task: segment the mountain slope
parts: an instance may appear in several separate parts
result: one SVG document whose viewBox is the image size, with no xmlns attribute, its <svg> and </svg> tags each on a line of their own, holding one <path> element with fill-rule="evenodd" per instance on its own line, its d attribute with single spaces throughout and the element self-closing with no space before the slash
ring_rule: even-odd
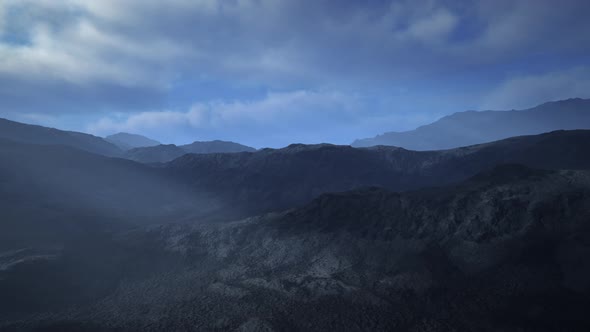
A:
<svg viewBox="0 0 590 332">
<path fill-rule="evenodd" d="M 559 131 L 541 135 L 517 137 L 491 143 L 443 151 L 413 151 L 392 147 L 357 148 L 324 144 L 318 145 L 294 145 L 281 149 L 265 149 L 252 153 L 185 155 L 165 165 L 163 170 L 202 191 L 215 193 L 229 202 L 237 217 L 284 209 L 303 204 L 323 193 L 344 191 L 366 186 L 378 186 L 397 191 L 415 189 L 428 186 L 443 185 L 458 182 L 501 163 L 519 163 L 533 167 L 551 169 L 590 169 L 590 131 Z"/>
<path fill-rule="evenodd" d="M 122 225 L 189 220 L 201 222 L 234 220 L 272 211 L 278 211 L 302 205 L 324 193 L 345 191 L 368 186 L 376 186 L 398 191 L 456 183 L 501 163 L 519 163 L 534 167 L 550 169 L 590 169 L 590 131 L 561 131 L 541 135 L 518 137 L 492 143 L 444 151 L 419 152 L 390 147 L 381 147 L 357 149 L 346 146 L 320 145 L 293 145 L 285 149 L 223 154 L 187 154 L 170 163 L 150 167 L 127 160 L 108 158 L 66 147 L 23 144 L 4 140 L 0 141 L 0 242 L 4 249 L 61 243 L 80 233 Z"/>
<path fill-rule="evenodd" d="M 324 193 L 345 191 L 368 186 L 377 186 L 396 191 L 444 185 L 458 182 L 501 163 L 519 163 L 534 167 L 550 169 L 590 169 L 590 131 L 560 131 L 541 135 L 518 137 L 496 142 L 451 150 L 422 152 L 386 147 L 356 149 L 346 146 L 318 145 L 313 146 L 295 145 L 279 150 L 267 149 L 252 153 L 248 152 L 228 154 L 192 154 L 181 157 L 171 163 L 150 167 L 126 160 L 107 158 L 65 147 L 32 145 L 3 141 L 0 145 L 0 167 L 2 228 L 0 234 L 4 236 L 2 244 L 18 247 L 24 243 L 36 244 L 36 234 L 54 234 L 40 237 L 58 238 L 79 225 L 91 224 L 92 220 L 119 223 L 171 222 L 177 220 L 192 220 L 205 221 L 238 219 L 271 211 L 278 211 L 302 205 Z"/>
<path fill-rule="evenodd" d="M 486 111 L 480 112 L 472 111 L 456 113 L 445 117 L 431 124 L 423 126 L 411 131 L 403 132 L 390 132 L 371 138 L 357 140 L 351 144 L 356 147 L 363 147 L 381 145 L 397 146 L 414 150 L 432 150 L 447 149 L 493 141 L 513 136 L 537 134 L 557 130 L 590 129 L 590 99 L 570 99 L 561 101 L 546 103 L 530 109 L 519 111 Z"/>
<path fill-rule="evenodd" d="M 118 147 L 110 143 L 99 137 L 77 132 L 66 131 L 34 125 L 30 125 L 7 120 L 5 119 L 0 119 L 0 138 L 11 140 L 17 142 L 47 145 L 63 145 L 98 154 L 108 156 L 121 156 L 122 152 Z"/>
<path fill-rule="evenodd" d="M 128 150 L 134 148 L 155 146 L 161 144 L 157 141 L 151 139 L 141 135 L 125 133 L 118 133 L 105 137 L 105 141 L 106 140 L 114 144 L 123 150 Z"/>
<path fill-rule="evenodd" d="M 175 159 L 187 153 L 185 151 L 176 145 L 170 144 L 168 145 L 159 145 L 147 147 L 134 148 L 126 151 L 124 157 L 131 160 L 144 163 L 158 163 L 167 162 Z"/>
<path fill-rule="evenodd" d="M 222 225 L 190 226 L 171 225 L 127 232 L 91 245 L 85 241 L 41 263 L 30 264 L 28 268 L 43 276 L 52 271 L 54 287 L 78 290 L 64 303 L 51 293 L 27 293 L 17 304 L 5 297 L 0 300 L 0 307 L 13 311 L 3 324 L 10 328 L 81 329 L 143 331 L 172 330 L 230 330 L 447 331 L 555 331 L 560 330 L 583 331 L 590 328 L 590 320 L 585 310 L 590 304 L 590 174 L 586 171 L 538 171 L 515 164 L 495 168 L 458 186 L 417 191 L 402 194 L 374 188 L 321 196 L 301 208 Z M 38 289 L 35 278 L 29 279 L 22 263 L 12 263 L 11 267 L 0 274 L 0 289 L 8 294 L 22 294 L 28 289 Z M 39 309 L 28 313 L 17 310 L 31 303 L 40 303 Z M 115 262 L 106 260 L 95 247 L 106 247 L 105 257 L 119 257 Z M 96 271 L 92 278 L 84 277 L 87 270 Z M 107 285 L 92 283 L 97 279 L 108 281 Z M 73 283 L 70 278 L 72 274 L 81 276 Z M 50 309 L 52 315 L 40 315 Z"/>
<path fill-rule="evenodd" d="M 24 144 L 0 139 L 0 249 L 58 244 L 83 232 L 121 226 L 172 221 L 206 212 L 215 205 L 210 199 L 152 168 L 125 159 L 109 158 L 62 146 L 47 146 Z"/>
<path fill-rule="evenodd" d="M 223 141 L 215 140 L 217 141 L 197 141 L 187 145 L 177 146 L 172 144 L 166 145 L 159 145 L 155 146 L 134 148 L 126 152 L 125 158 L 144 163 L 161 163 L 171 161 L 183 155 L 191 153 L 196 154 L 232 153 L 243 152 L 254 152 L 256 149 L 233 142 Z"/>
<path fill-rule="evenodd" d="M 212 153 L 225 153 L 248 152 L 253 152 L 257 149 L 237 143 L 228 141 L 213 140 L 215 141 L 196 141 L 190 144 L 180 146 L 180 148 L 189 153 L 201 154 Z"/>
</svg>

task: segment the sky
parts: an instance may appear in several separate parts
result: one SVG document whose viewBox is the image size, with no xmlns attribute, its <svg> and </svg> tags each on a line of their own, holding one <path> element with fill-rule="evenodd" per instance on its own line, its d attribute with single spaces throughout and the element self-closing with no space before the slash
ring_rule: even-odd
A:
<svg viewBox="0 0 590 332">
<path fill-rule="evenodd" d="M 321 143 L 348 144 L 358 138 L 371 137 L 384 132 L 410 130 L 457 111 L 525 109 L 547 101 L 576 97 L 590 98 L 590 0 L 475 0 L 471 1 L 395 0 L 350 1 L 346 0 L 99 0 L 0 0 L 0 117 L 102 136 L 122 132 L 142 134 L 166 143 L 184 144 L 197 140 L 225 139 L 256 147 L 281 147 L 293 143 Z"/>
</svg>

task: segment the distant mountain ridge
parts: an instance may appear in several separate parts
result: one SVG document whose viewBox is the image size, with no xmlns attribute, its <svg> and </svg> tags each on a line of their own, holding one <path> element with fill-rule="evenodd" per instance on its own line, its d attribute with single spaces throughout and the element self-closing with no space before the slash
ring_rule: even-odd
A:
<svg viewBox="0 0 590 332">
<path fill-rule="evenodd" d="M 454 113 L 430 124 L 405 132 L 388 132 L 373 138 L 359 139 L 352 143 L 352 147 L 365 147 L 381 145 L 397 146 L 413 150 L 436 150 L 447 149 L 483 143 L 515 136 L 538 134 L 551 131 L 558 130 L 590 129 L 590 99 L 575 98 L 566 100 L 545 103 L 529 109 L 516 111 L 470 111 Z"/>
<path fill-rule="evenodd" d="M 237 143 L 229 141 L 213 140 L 215 141 L 196 141 L 190 144 L 179 146 L 181 148 L 189 153 L 203 154 L 208 153 L 225 153 L 248 152 L 253 152 L 257 150 L 254 148 Z"/>
<path fill-rule="evenodd" d="M 145 163 L 161 163 L 170 161 L 175 159 L 187 153 L 186 151 L 179 147 L 173 144 L 160 144 L 160 145 L 145 147 L 134 148 L 129 150 L 125 152 L 125 158 L 135 161 Z"/>
<path fill-rule="evenodd" d="M 216 140 L 212 141 L 196 141 L 190 144 L 178 146 L 171 144 L 162 144 L 157 141 L 141 135 L 120 132 L 103 138 L 80 132 L 67 131 L 36 125 L 27 124 L 0 118 L 0 138 L 20 143 L 44 145 L 62 145 L 104 156 L 124 158 L 144 163 L 159 163 L 168 162 L 188 153 L 202 154 L 219 153 L 254 152 L 255 148 L 229 141 Z"/>
<path fill-rule="evenodd" d="M 0 119 L 0 138 L 7 139 L 15 142 L 44 145 L 63 145 L 105 156 L 116 157 L 122 156 L 123 152 L 115 145 L 99 137 L 83 133 L 70 131 L 66 131 L 35 125 L 25 124 L 5 119 Z"/>
<path fill-rule="evenodd" d="M 171 161 L 186 154 L 202 154 L 225 153 L 252 152 L 257 151 L 254 148 L 233 142 L 227 141 L 213 140 L 215 141 L 196 141 L 190 144 L 178 146 L 171 144 L 164 145 L 164 144 L 153 146 L 136 148 L 128 150 L 125 154 L 125 158 L 144 163 L 161 163 Z"/>
<path fill-rule="evenodd" d="M 161 143 L 157 141 L 138 134 L 132 134 L 123 132 L 107 136 L 104 139 L 116 145 L 123 150 L 129 150 L 133 148 L 146 147 L 155 146 L 161 144 Z"/>
<path fill-rule="evenodd" d="M 538 135 L 515 137 L 490 143 L 439 151 L 412 151 L 401 148 L 382 146 L 367 148 L 357 148 L 327 144 L 308 145 L 294 144 L 282 149 L 263 149 L 253 153 L 213 154 L 187 154 L 164 165 L 163 170 L 202 191 L 214 193 L 229 203 L 229 212 L 235 212 L 236 217 L 240 217 L 289 208 L 303 204 L 325 192 L 340 192 L 368 186 L 379 186 L 390 190 L 401 191 L 456 183 L 499 164 L 508 163 L 519 163 L 533 168 L 552 169 L 590 169 L 590 130 L 559 131 Z"/>
</svg>

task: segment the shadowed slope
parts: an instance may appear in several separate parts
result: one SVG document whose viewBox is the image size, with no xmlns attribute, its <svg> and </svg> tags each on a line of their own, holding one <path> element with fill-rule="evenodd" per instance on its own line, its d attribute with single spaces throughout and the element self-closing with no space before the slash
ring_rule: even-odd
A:
<svg viewBox="0 0 590 332">
<path fill-rule="evenodd" d="M 203 191 L 216 193 L 231 203 L 235 210 L 244 212 L 239 217 L 288 208 L 303 204 L 323 193 L 343 191 L 369 186 L 378 186 L 397 191 L 415 189 L 427 186 L 451 184 L 468 178 L 501 163 L 518 163 L 532 167 L 551 169 L 590 169 L 590 131 L 575 131 L 559 131 L 540 135 L 517 137 L 491 143 L 449 150 L 420 152 L 391 147 L 356 148 L 326 144 L 314 145 L 294 145 L 281 149 L 265 149 L 252 153 L 196 155 L 185 155 L 164 166 L 164 170 Z"/>
<path fill-rule="evenodd" d="M 423 190 L 401 194 L 374 188 L 334 194 L 325 194 L 301 208 L 223 225 L 193 226 L 165 226 L 125 233 L 106 241 L 109 255 L 122 258 L 113 265 L 100 269 L 102 263 L 93 246 L 80 245 L 49 263 L 36 268 L 44 274 L 66 265 L 70 274 L 91 269 L 113 284 L 109 287 L 92 288 L 94 299 L 81 306 L 37 320 L 25 319 L 9 326 L 45 327 L 49 329 L 94 327 L 99 330 L 118 329 L 136 331 L 177 330 L 193 328 L 231 330 L 253 326 L 273 330 L 321 330 L 496 331 L 520 331 L 527 327 L 537 331 L 586 330 L 590 325 L 586 311 L 590 289 L 590 174 L 586 171 L 539 171 L 516 165 L 506 165 L 453 187 Z M 0 282 L 0 288 L 22 276 L 25 270 L 12 267 Z M 58 269 L 54 281 L 63 287 L 71 281 Z M 95 287 L 90 278 L 75 287 Z M 35 293 L 23 300 L 36 303 Z M 83 300 L 73 297 L 70 304 Z"/>
<path fill-rule="evenodd" d="M 157 170 L 131 161 L 105 157 L 62 146 L 46 146 L 23 144 L 0 139 L 0 247 L 6 248 L 41 244 L 43 238 L 56 240 L 74 236 L 77 232 L 91 226 L 113 224 L 121 225 L 140 224 L 168 221 L 202 212 L 214 206 L 209 200 L 182 184 L 162 175 Z"/>
<path fill-rule="evenodd" d="M 118 147 L 107 141 L 99 137 L 77 132 L 66 131 L 34 125 L 30 125 L 7 120 L 5 119 L 0 119 L 0 138 L 25 143 L 47 145 L 63 145 L 98 154 L 109 156 L 122 156 L 122 151 Z"/>
</svg>

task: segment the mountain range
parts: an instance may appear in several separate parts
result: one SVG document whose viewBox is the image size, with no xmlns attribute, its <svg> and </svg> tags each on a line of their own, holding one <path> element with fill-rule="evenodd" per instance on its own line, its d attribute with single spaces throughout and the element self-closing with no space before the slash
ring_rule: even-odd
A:
<svg viewBox="0 0 590 332">
<path fill-rule="evenodd" d="M 413 150 L 434 150 L 447 149 L 493 141 L 514 136 L 538 134 L 556 130 L 590 129 L 590 99 L 575 98 L 566 100 L 545 103 L 533 108 L 517 111 L 471 111 L 455 113 L 444 117 L 433 123 L 419 127 L 414 130 L 403 132 L 388 132 L 373 138 L 359 139 L 353 142 L 351 146 L 360 147 L 383 145 L 397 146 Z"/>
<path fill-rule="evenodd" d="M 146 163 L 167 162 L 188 153 L 229 153 L 247 151 L 255 151 L 255 149 L 238 143 L 217 140 L 211 141 L 198 141 L 178 147 L 174 145 L 162 145 L 156 141 L 141 135 L 125 133 L 114 134 L 103 138 L 79 132 L 67 131 L 35 125 L 25 124 L 0 118 L 0 138 L 17 142 L 44 145 L 60 145 L 67 146 L 104 156 L 129 159 Z"/>
<path fill-rule="evenodd" d="M 590 198 L 590 130 L 559 130 L 531 135 L 519 135 L 490 142 L 440 150 L 417 151 L 395 146 L 356 147 L 327 144 L 293 144 L 283 148 L 256 150 L 229 142 L 197 142 L 189 146 L 157 145 L 124 149 L 99 137 L 0 120 L 0 143 L 0 331 L 188 331 L 199 330 L 256 331 L 590 331 Z M 551 114 L 557 104 L 570 110 L 581 100 L 545 104 Z"/>
<path fill-rule="evenodd" d="M 579 130 L 575 131 L 559 131 L 538 135 L 516 137 L 495 142 L 442 151 L 414 151 L 393 147 L 356 148 L 326 144 L 314 145 L 295 144 L 281 149 L 265 149 L 252 153 L 216 154 L 200 155 L 192 154 L 177 158 L 161 169 L 171 176 L 206 192 L 213 193 L 225 201 L 231 202 L 231 210 L 235 211 L 236 217 L 289 208 L 303 204 L 325 192 L 339 192 L 367 186 L 377 186 L 397 191 L 412 190 L 423 187 L 445 185 L 456 183 L 499 164 L 517 163 L 537 168 L 554 169 L 590 169 L 590 159 L 583 151 L 590 151 L 590 131 Z"/>
<path fill-rule="evenodd" d="M 125 158 L 144 163 L 162 163 L 171 161 L 186 154 L 199 154 L 222 153 L 252 152 L 257 150 L 255 149 L 238 143 L 226 141 L 215 140 L 213 141 L 196 141 L 190 144 L 178 146 L 173 144 L 134 148 L 125 152 Z"/>
</svg>

